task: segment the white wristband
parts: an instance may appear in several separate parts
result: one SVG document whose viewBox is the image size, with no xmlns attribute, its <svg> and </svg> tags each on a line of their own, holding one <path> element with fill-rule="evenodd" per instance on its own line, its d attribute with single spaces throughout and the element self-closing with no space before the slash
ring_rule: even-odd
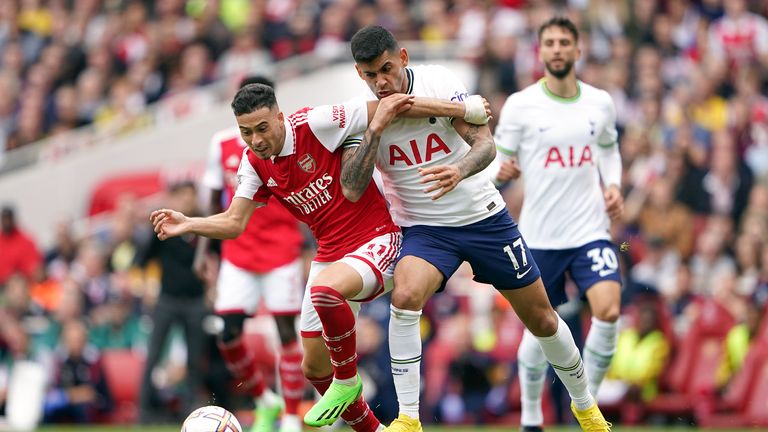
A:
<svg viewBox="0 0 768 432">
<path fill-rule="evenodd" d="M 489 120 L 485 110 L 482 96 L 478 95 L 473 95 L 468 97 L 464 100 L 465 112 L 463 119 L 470 124 L 482 125 L 487 124 Z"/>
</svg>

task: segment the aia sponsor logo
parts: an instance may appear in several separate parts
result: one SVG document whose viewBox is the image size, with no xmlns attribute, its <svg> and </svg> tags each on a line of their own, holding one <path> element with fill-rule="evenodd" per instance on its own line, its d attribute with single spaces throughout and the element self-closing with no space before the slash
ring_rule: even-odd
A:
<svg viewBox="0 0 768 432">
<path fill-rule="evenodd" d="M 450 154 L 451 150 L 448 146 L 437 134 L 432 133 L 427 136 L 425 142 L 420 143 L 415 140 L 410 140 L 407 146 L 403 145 L 402 147 L 396 144 L 389 145 L 389 165 L 395 165 L 401 163 L 410 166 L 430 162 L 435 154 L 442 153 L 446 155 Z"/>
<path fill-rule="evenodd" d="M 345 107 L 342 105 L 332 105 L 332 122 L 339 122 L 339 128 L 341 129 L 345 128 L 346 124 L 346 118 Z"/>
<path fill-rule="evenodd" d="M 316 163 L 314 159 L 311 155 L 307 153 L 300 157 L 297 162 L 299 167 L 305 172 L 310 174 L 315 172 L 317 167 Z"/>
</svg>

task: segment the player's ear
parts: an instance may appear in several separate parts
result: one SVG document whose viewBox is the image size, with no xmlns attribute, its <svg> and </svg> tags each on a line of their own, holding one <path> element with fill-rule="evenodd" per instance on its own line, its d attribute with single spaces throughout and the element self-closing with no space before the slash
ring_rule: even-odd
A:
<svg viewBox="0 0 768 432">
<path fill-rule="evenodd" d="M 277 117 L 280 123 L 284 122 L 284 113 L 281 111 L 279 111 Z"/>
<path fill-rule="evenodd" d="M 358 64 L 355 64 L 355 68 L 357 72 L 359 77 L 362 79 L 364 79 L 363 73 Z"/>
<path fill-rule="evenodd" d="M 407 51 L 405 48 L 401 48 L 400 51 L 400 57 L 402 64 L 403 67 L 407 66 L 408 64 L 409 59 Z"/>
</svg>

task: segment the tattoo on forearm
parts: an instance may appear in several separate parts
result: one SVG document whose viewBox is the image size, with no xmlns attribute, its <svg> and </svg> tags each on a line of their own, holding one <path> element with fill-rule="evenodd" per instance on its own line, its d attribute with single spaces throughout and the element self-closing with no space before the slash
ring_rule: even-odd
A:
<svg viewBox="0 0 768 432">
<path fill-rule="evenodd" d="M 485 169 L 495 158 L 495 145 L 492 137 L 487 129 L 487 126 L 483 126 L 468 124 L 468 130 L 461 136 L 471 147 L 470 151 L 459 161 L 458 166 L 463 178 L 469 177 Z"/>
<path fill-rule="evenodd" d="M 375 160 L 380 138 L 380 136 L 367 130 L 362 139 L 361 143 L 358 147 L 346 149 L 342 157 L 341 182 L 342 186 L 352 197 L 359 198 L 363 193 L 371 180 L 375 164 Z"/>
</svg>

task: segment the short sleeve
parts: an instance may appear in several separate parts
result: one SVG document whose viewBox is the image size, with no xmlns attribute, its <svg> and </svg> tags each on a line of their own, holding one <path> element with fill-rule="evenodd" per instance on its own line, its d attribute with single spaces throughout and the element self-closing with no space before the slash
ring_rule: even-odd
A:
<svg viewBox="0 0 768 432">
<path fill-rule="evenodd" d="M 523 134 L 523 125 L 521 121 L 521 113 L 518 94 L 512 94 L 505 102 L 499 114 L 499 120 L 495 129 L 494 138 L 498 152 L 509 156 L 513 156 L 518 152 Z"/>
<path fill-rule="evenodd" d="M 467 89 L 463 82 L 451 71 L 446 67 L 437 65 L 433 65 L 427 69 L 430 75 L 427 77 L 422 77 L 432 88 L 434 92 L 433 97 L 441 99 L 445 99 L 455 101 L 463 101 L 469 94 Z M 416 73 L 420 72 L 418 68 Z"/>
<path fill-rule="evenodd" d="M 607 112 L 607 120 L 605 126 L 598 139 L 598 145 L 602 147 L 610 147 L 616 144 L 618 139 L 618 134 L 616 126 L 616 110 L 615 105 L 610 95 L 606 92 L 604 92 L 605 102 L 605 109 Z"/>
<path fill-rule="evenodd" d="M 341 147 L 349 136 L 363 133 L 367 127 L 368 121 L 368 113 L 367 102 L 361 98 L 356 98 L 340 104 L 332 105 L 322 105 L 307 111 L 307 122 L 314 135 L 328 150 L 332 152 Z"/>
<path fill-rule="evenodd" d="M 253 167 L 249 159 L 248 148 L 244 149 L 237 175 L 237 181 L 238 185 L 236 190 L 235 197 L 241 197 L 266 204 L 271 194 L 266 186 Z"/>
<path fill-rule="evenodd" d="M 209 147 L 208 155 L 205 172 L 202 181 L 203 185 L 214 190 L 220 190 L 224 189 L 224 175 L 221 158 L 221 141 L 216 134 L 211 140 Z"/>
</svg>

